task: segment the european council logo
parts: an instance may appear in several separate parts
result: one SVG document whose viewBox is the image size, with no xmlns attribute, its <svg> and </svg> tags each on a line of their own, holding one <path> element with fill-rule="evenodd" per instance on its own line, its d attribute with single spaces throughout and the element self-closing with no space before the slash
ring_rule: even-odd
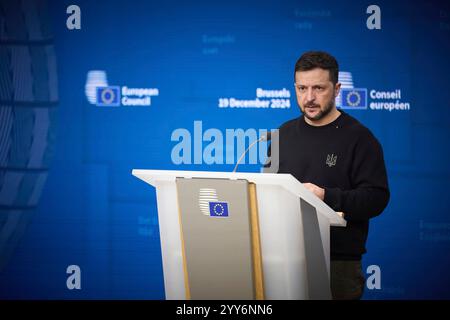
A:
<svg viewBox="0 0 450 320">
<path fill-rule="evenodd" d="M 211 217 L 228 217 L 228 203 L 224 202 L 209 202 L 209 213 Z"/>
<path fill-rule="evenodd" d="M 106 87 L 97 87 L 96 90 L 96 105 L 99 106 L 110 106 L 114 107 L 116 106 L 120 106 L 121 99 L 120 92 L 120 87 L 118 86 L 108 86 Z"/>
<path fill-rule="evenodd" d="M 341 103 L 340 108 L 345 109 L 367 109 L 367 89 L 363 88 L 342 88 L 340 94 L 341 92 Z"/>
</svg>

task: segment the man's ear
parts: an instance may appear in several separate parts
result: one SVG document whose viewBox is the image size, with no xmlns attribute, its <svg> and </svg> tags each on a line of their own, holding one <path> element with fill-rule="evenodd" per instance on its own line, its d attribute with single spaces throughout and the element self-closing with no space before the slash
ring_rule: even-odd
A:
<svg viewBox="0 0 450 320">
<path fill-rule="evenodd" d="M 335 91 L 335 96 L 338 96 L 339 92 L 340 92 L 341 84 L 342 83 L 337 82 L 334 89 Z"/>
</svg>

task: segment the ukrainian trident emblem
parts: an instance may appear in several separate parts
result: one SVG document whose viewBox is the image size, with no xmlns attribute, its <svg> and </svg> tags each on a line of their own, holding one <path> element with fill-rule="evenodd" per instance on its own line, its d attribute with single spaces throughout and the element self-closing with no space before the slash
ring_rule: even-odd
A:
<svg viewBox="0 0 450 320">
<path fill-rule="evenodd" d="M 328 154 L 327 157 L 326 161 L 326 165 L 329 165 L 327 166 L 332 167 L 336 165 L 337 157 L 337 155 L 332 154 Z"/>
</svg>

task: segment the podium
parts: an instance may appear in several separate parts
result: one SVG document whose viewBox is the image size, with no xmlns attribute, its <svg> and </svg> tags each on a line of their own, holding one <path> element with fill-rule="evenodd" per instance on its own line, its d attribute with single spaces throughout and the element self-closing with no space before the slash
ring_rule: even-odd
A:
<svg viewBox="0 0 450 320">
<path fill-rule="evenodd" d="M 156 188 L 165 291 L 166 299 L 222 299 L 226 300 L 245 299 L 331 299 L 330 282 L 330 226 L 346 227 L 346 221 L 312 193 L 290 174 L 210 172 L 195 171 L 135 170 L 131 174 Z"/>
</svg>

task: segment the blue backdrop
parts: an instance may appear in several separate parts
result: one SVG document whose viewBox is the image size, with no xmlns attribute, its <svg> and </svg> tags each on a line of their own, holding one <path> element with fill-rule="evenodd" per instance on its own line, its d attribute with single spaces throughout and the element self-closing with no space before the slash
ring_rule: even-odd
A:
<svg viewBox="0 0 450 320">
<path fill-rule="evenodd" d="M 152 188 L 131 175 L 132 168 L 156 169 L 232 171 L 234 164 L 208 163 L 208 158 L 196 163 L 176 163 L 172 152 L 178 142 L 172 135 L 184 128 L 205 147 L 210 143 L 194 134 L 195 121 L 201 121 L 202 132 L 217 128 L 224 136 L 227 129 L 271 129 L 299 115 L 293 87 L 294 63 L 305 50 L 327 50 L 339 60 L 342 81 L 349 87 L 367 89 L 365 109 L 345 110 L 370 128 L 383 146 L 392 198 L 384 213 L 371 221 L 364 266 L 377 265 L 381 272 L 381 289 L 366 289 L 364 299 L 450 299 L 450 200 L 447 194 L 449 185 L 450 93 L 448 89 L 450 65 L 450 6 L 448 1 L 376 1 L 225 1 L 1 1 L 0 35 L 0 298 L 83 298 L 165 299 L 155 192 Z M 227 105 L 232 99 L 256 101 L 258 88 L 266 90 L 289 90 L 290 98 L 283 98 L 284 108 L 276 108 L 276 100 L 258 97 L 274 104 L 267 108 L 233 108 Z M 147 105 L 131 106 L 117 96 L 127 97 L 124 87 L 148 89 L 141 98 Z M 81 270 L 81 290 L 69 290 L 66 285 L 68 265 L 78 265 Z M 368 29 L 366 7 L 377 4 L 381 11 L 381 29 Z M 81 29 L 69 29 L 72 11 L 65 11 L 73 3 L 80 8 Z M 260 171 L 259 163 L 241 165 L 240 171 Z M 116 86 L 103 95 L 95 86 Z"/>
</svg>

